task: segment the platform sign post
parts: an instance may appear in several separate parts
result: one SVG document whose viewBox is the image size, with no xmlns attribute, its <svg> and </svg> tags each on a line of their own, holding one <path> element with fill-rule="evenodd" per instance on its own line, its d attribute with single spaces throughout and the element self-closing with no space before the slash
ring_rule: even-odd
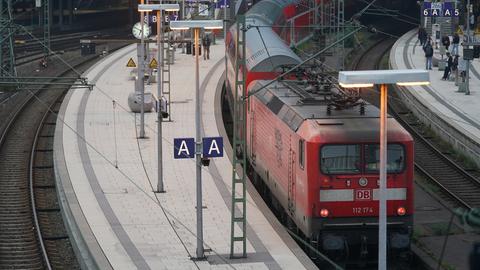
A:
<svg viewBox="0 0 480 270">
<path fill-rule="evenodd" d="M 472 7 L 470 3 L 470 0 L 467 0 L 467 29 L 466 33 L 467 37 L 467 43 L 471 41 L 470 25 L 471 21 L 470 22 L 471 18 L 470 18 L 472 11 Z M 465 95 L 470 95 L 469 83 L 470 71 L 470 60 L 467 60 L 466 67 L 466 80 Z M 469 46 L 466 47 L 469 48 Z"/>
<path fill-rule="evenodd" d="M 140 138 L 145 138 L 145 128 L 144 130 L 145 123 L 144 125 L 145 117 L 145 107 L 144 109 L 145 103 L 145 90 L 144 81 L 145 73 L 144 75 L 145 61 L 145 51 L 144 34 L 145 36 L 144 29 L 144 13 L 142 10 L 140 19 L 141 25 L 141 41 L 139 57 L 141 59 L 138 59 L 139 64 L 138 71 L 138 80 L 137 84 L 139 88 L 139 90 L 141 94 L 141 100 L 140 107 L 141 105 L 140 120 Z M 143 4 L 143 0 L 140 2 Z"/>
<path fill-rule="evenodd" d="M 202 178 L 201 174 L 202 158 L 202 153 L 201 149 L 202 145 L 201 137 L 200 116 L 201 111 L 200 108 L 200 93 L 199 70 L 199 37 L 201 29 L 223 29 L 223 22 L 220 20 L 192 20 L 190 21 L 170 21 L 170 28 L 173 30 L 185 30 L 189 29 L 193 30 L 194 38 L 195 60 L 195 117 L 196 135 L 195 139 L 197 148 L 195 153 L 196 159 L 196 186 L 197 204 L 196 208 L 197 220 L 197 240 L 196 259 L 199 260 L 205 259 L 203 243 L 203 218 L 202 195 Z"/>
<path fill-rule="evenodd" d="M 158 101 L 157 118 L 157 150 L 158 156 L 157 160 L 158 162 L 157 166 L 158 170 L 157 172 L 158 176 L 157 188 L 156 192 L 161 193 L 165 192 L 163 180 L 163 161 L 162 138 L 162 127 L 163 117 L 166 112 L 167 105 L 166 102 L 164 107 L 160 105 L 164 104 L 163 89 L 163 69 L 162 71 L 163 63 L 163 38 L 162 19 L 163 11 L 179 11 L 179 4 L 148 4 L 148 0 L 146 4 L 141 4 L 138 8 L 140 12 L 145 11 L 157 11 L 157 15 L 154 20 L 157 25 L 157 57 L 160 63 L 153 57 L 149 65 L 150 69 L 157 68 L 157 96 Z"/>
<path fill-rule="evenodd" d="M 154 57 L 149 65 L 153 70 L 152 66 L 157 65 L 157 93 L 159 101 L 163 98 L 163 61 L 163 37 L 162 16 L 163 10 L 158 10 L 156 24 L 157 22 L 157 57 L 160 62 L 160 65 L 156 62 Z M 157 130 L 158 164 L 158 173 L 157 192 L 161 193 L 165 192 L 163 180 L 163 163 L 162 156 L 163 158 L 162 145 L 162 138 L 163 134 L 162 129 L 163 115 L 162 117 L 161 105 L 157 114 Z"/>
</svg>

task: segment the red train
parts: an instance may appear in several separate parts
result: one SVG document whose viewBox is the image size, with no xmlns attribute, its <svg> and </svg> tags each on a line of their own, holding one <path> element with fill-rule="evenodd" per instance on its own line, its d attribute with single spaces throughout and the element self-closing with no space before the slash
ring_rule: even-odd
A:
<svg viewBox="0 0 480 270">
<path fill-rule="evenodd" d="M 297 80 L 283 80 L 274 83 L 250 97 L 247 108 L 247 154 L 251 165 L 273 198 L 274 205 L 283 210 L 290 222 L 314 245 L 320 250 L 335 257 L 368 259 L 376 256 L 378 240 L 379 136 L 379 110 L 363 101 L 340 95 L 339 89 L 330 89 L 329 84 L 321 81 L 326 77 L 317 73 L 313 81 L 304 71 Z M 394 119 L 388 118 L 388 244 L 389 252 L 407 254 L 410 246 L 410 238 L 413 220 L 413 190 L 414 148 L 412 136 Z M 247 76 L 247 91 L 256 91 L 278 75 L 285 66 L 296 64 L 301 61 L 271 27 L 250 27 L 246 34 L 247 65 L 243 70 Z M 234 72 L 235 32 L 235 24 L 230 30 L 227 78 L 227 98 L 231 101 Z M 279 19 L 275 18 L 260 19 L 269 15 L 263 10 L 256 10 L 255 6 L 246 14 L 247 18 L 254 18 L 256 24 L 265 25 Z M 293 2 L 265 0 L 271 4 L 275 2 L 281 7 L 289 6 Z M 273 16 L 283 16 L 285 12 L 275 12 Z"/>
</svg>

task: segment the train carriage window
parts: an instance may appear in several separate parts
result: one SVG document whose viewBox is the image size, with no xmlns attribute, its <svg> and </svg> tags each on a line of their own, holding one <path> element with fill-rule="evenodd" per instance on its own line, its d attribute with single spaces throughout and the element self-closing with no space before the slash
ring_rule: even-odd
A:
<svg viewBox="0 0 480 270">
<path fill-rule="evenodd" d="M 304 169 L 305 155 L 305 142 L 302 138 L 300 141 L 299 139 L 299 151 L 298 149 L 299 157 L 299 164 L 301 169 Z"/>
<path fill-rule="evenodd" d="M 387 149 L 387 173 L 399 173 L 403 171 L 405 166 L 405 152 L 404 147 L 400 144 L 388 144 Z M 366 172 L 378 172 L 379 168 L 380 161 L 380 153 L 378 144 L 369 144 L 365 146 L 365 168 Z"/>
<path fill-rule="evenodd" d="M 321 157 L 320 161 L 321 169 L 324 174 L 343 174 L 356 173 L 360 172 L 360 157 L 361 149 L 360 145 L 326 145 L 321 148 Z"/>
</svg>

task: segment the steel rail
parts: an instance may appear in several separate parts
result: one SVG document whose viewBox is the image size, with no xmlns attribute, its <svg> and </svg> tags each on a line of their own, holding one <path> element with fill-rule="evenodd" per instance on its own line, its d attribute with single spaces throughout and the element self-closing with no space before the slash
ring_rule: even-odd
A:
<svg viewBox="0 0 480 270">
<path fill-rule="evenodd" d="M 39 243 L 43 258 L 46 265 L 45 265 L 48 270 L 52 270 L 50 262 L 43 238 L 36 209 L 35 195 L 34 190 L 33 184 L 34 180 L 34 168 L 33 170 L 36 149 L 37 149 L 38 138 L 43 128 L 45 120 L 50 113 L 51 110 L 56 103 L 63 95 L 61 95 L 53 102 L 49 106 L 38 125 L 34 138 L 31 152 L 30 156 L 29 173 L 29 179 L 30 197 L 33 217 Z"/>
</svg>

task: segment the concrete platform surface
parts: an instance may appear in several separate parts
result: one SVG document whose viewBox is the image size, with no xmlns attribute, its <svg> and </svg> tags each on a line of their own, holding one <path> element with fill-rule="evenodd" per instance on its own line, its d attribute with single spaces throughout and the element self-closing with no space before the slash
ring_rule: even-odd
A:
<svg viewBox="0 0 480 270">
<path fill-rule="evenodd" d="M 181 54 L 177 51 L 175 64 L 171 66 L 172 96 L 172 122 L 163 122 L 164 180 L 166 193 L 161 194 L 153 193 L 157 185 L 157 155 L 156 112 L 146 113 L 146 139 L 138 139 L 140 116 L 129 112 L 127 98 L 134 88 L 134 81 L 129 79 L 130 69 L 125 66 L 130 57 L 136 60 L 136 47 L 129 46 L 110 55 L 84 74 L 95 86 L 93 90 L 71 90 L 63 105 L 59 121 L 61 126 L 54 139 L 64 147 L 55 158 L 55 166 L 63 166 L 57 170 L 66 172 L 60 177 L 68 179 L 73 191 L 66 195 L 76 198 L 91 231 L 108 263 L 115 269 L 311 269 L 315 267 L 264 205 L 254 199 L 259 196 L 250 190 L 247 204 L 248 230 L 247 259 L 229 259 L 230 246 L 231 162 L 227 157 L 213 159 L 209 167 L 203 167 L 204 236 L 207 260 L 194 261 L 196 247 L 195 184 L 195 159 L 173 160 L 173 138 L 195 137 L 194 114 L 195 105 L 194 58 L 190 55 Z M 200 72 L 202 104 L 202 128 L 204 136 L 219 136 L 215 103 L 216 92 L 224 70 L 224 47 L 221 41 L 211 47 L 211 59 L 200 61 Z M 146 90 L 156 94 L 156 84 L 146 85 Z"/>
<path fill-rule="evenodd" d="M 480 103 L 480 60 L 476 59 L 471 62 L 470 87 L 470 96 L 458 91 L 458 88 L 453 81 L 442 81 L 443 71 L 439 71 L 436 66 L 430 72 L 431 85 L 422 87 L 422 86 L 407 87 L 409 91 L 413 93 L 426 106 L 431 110 L 440 115 L 449 122 L 478 143 L 480 143 L 480 110 L 477 108 Z M 402 69 L 425 69 L 426 65 L 426 59 L 422 48 L 418 43 L 416 36 L 416 30 L 412 30 L 400 39 L 393 48 L 391 55 L 391 63 L 393 68 Z M 439 50 L 435 50 L 435 57 L 440 59 Z M 461 56 L 463 52 L 461 45 L 459 49 Z"/>
</svg>

